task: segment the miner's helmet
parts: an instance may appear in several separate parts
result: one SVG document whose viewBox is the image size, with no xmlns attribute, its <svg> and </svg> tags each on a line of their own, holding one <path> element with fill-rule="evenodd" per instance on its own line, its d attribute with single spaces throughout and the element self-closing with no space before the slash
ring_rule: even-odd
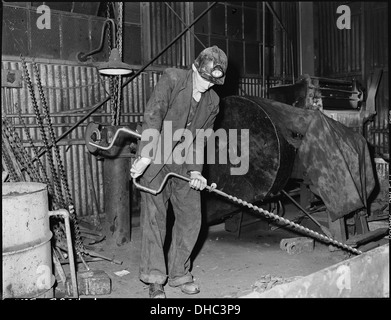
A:
<svg viewBox="0 0 391 320">
<path fill-rule="evenodd" d="M 216 46 L 212 46 L 203 50 L 198 56 L 194 62 L 194 64 L 201 77 L 208 81 L 212 83 L 221 85 L 224 84 L 225 77 L 228 64 L 228 60 L 226 54 L 220 49 Z"/>
</svg>

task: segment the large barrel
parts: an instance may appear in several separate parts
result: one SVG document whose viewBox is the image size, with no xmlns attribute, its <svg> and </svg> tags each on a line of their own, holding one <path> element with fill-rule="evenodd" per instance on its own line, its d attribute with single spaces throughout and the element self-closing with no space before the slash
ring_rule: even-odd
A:
<svg viewBox="0 0 391 320">
<path fill-rule="evenodd" d="M 2 246 L 3 270 L 3 289 L 2 294 L 3 298 L 50 298 L 54 296 L 53 285 L 55 279 L 52 273 L 52 262 L 51 243 L 52 233 L 49 226 L 49 219 L 47 186 L 41 183 L 25 182 L 18 182 L 14 183 L 2 183 L 2 225 L 3 229 Z"/>
<path fill-rule="evenodd" d="M 229 157 L 227 163 L 219 163 L 219 149 L 222 145 L 216 144 L 215 153 L 216 163 L 205 166 L 205 174 L 208 178 L 208 184 L 215 182 L 220 190 L 249 202 L 255 202 L 262 201 L 282 190 L 290 177 L 295 157 L 295 148 L 287 140 L 282 131 L 283 125 L 276 114 L 276 110 L 270 100 L 252 97 L 236 96 L 230 96 L 223 99 L 220 104 L 220 112 L 215 123 L 214 132 L 222 129 L 229 134 L 229 130 L 236 129 L 237 133 L 237 152 L 242 162 L 248 162 L 248 171 L 244 174 L 233 175 L 231 169 L 240 166 L 230 162 Z M 221 221 L 228 216 L 240 206 L 213 194 L 204 193 L 206 208 L 206 217 L 207 223 L 212 224 Z M 248 146 L 241 146 L 241 137 L 246 128 L 249 133 Z M 235 151 L 228 147 L 230 153 Z"/>
</svg>

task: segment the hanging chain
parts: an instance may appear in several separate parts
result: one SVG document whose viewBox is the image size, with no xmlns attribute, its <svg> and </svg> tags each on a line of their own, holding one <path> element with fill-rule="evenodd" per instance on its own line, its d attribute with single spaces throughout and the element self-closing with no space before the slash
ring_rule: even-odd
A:
<svg viewBox="0 0 391 320">
<path fill-rule="evenodd" d="M 66 201 L 63 202 L 68 208 L 71 220 L 72 220 L 75 233 L 75 240 L 78 251 L 83 251 L 84 249 L 79 228 L 77 221 L 77 217 L 75 213 L 74 207 L 71 194 L 68 183 L 65 171 L 60 154 L 55 135 L 54 130 L 51 119 L 49 107 L 48 107 L 43 89 L 37 64 L 33 61 L 33 67 L 36 79 L 40 97 L 46 119 L 48 124 L 49 132 L 56 158 L 57 166 L 59 170 L 60 176 L 61 181 L 57 181 L 57 184 L 61 184 L 65 192 Z"/>
<path fill-rule="evenodd" d="M 112 125 L 116 124 L 115 123 L 116 116 L 117 90 L 117 78 L 114 76 L 109 76 L 109 80 L 110 102 L 111 124 Z M 111 27 L 112 29 L 112 24 L 108 24 L 107 32 L 108 44 L 108 56 L 110 56 L 111 51 L 112 47 L 112 43 L 115 39 L 111 39 L 112 32 Z M 106 5 L 107 5 L 106 10 L 106 18 L 109 19 L 111 18 L 110 13 L 110 9 L 113 4 L 112 2 L 107 2 Z"/>
<path fill-rule="evenodd" d="M 44 146 L 46 149 L 47 158 L 48 160 L 54 185 L 54 189 L 55 191 L 52 195 L 54 202 L 55 206 L 54 210 L 65 207 L 61 200 L 60 195 L 61 197 L 61 187 L 58 183 L 57 173 L 55 169 L 53 157 L 52 152 L 49 147 L 49 143 L 45 132 L 43 120 L 40 113 L 38 104 L 35 96 L 34 89 L 27 67 L 27 64 L 23 56 L 21 56 L 23 70 L 24 72 L 24 79 L 28 87 L 33 107 L 39 127 Z"/>
<path fill-rule="evenodd" d="M 21 112 L 21 108 L 17 106 L 17 110 L 20 123 L 22 124 L 28 141 L 33 151 L 34 157 L 37 157 L 38 153 L 38 150 L 34 143 L 30 134 L 30 132 L 22 116 Z M 41 170 L 43 177 L 43 179 L 39 173 L 38 169 L 38 173 L 40 177 L 40 182 L 44 182 L 48 185 L 49 193 L 53 195 L 53 188 L 49 180 L 45 169 L 42 163 L 40 158 L 37 158 L 38 166 Z"/>
<path fill-rule="evenodd" d="M 112 48 L 111 47 L 111 43 L 113 40 L 111 38 L 111 33 L 112 35 L 111 28 L 112 26 L 109 22 L 107 30 L 108 48 L 109 52 L 108 50 L 109 55 Z M 110 8 L 111 2 L 107 2 L 106 5 L 106 18 L 109 19 L 110 17 Z"/>
<path fill-rule="evenodd" d="M 3 138 L 4 140 L 5 138 L 8 143 L 8 149 L 13 155 L 16 161 L 20 166 L 22 172 L 23 168 L 29 177 L 31 177 L 31 173 L 25 162 L 22 158 L 21 151 L 18 147 L 12 130 L 11 127 L 12 126 L 7 118 L 3 118 L 2 121 L 2 128 Z M 26 175 L 25 177 L 22 173 L 23 180 L 26 181 Z"/>
<path fill-rule="evenodd" d="M 117 46 L 121 59 L 123 54 L 122 49 L 122 39 L 123 21 L 123 2 L 119 2 L 118 5 L 118 21 L 117 26 L 118 24 L 117 33 Z"/>
<path fill-rule="evenodd" d="M 10 138 L 9 138 L 5 129 L 5 125 L 3 123 L 2 134 L 2 151 L 4 164 L 7 168 L 8 172 L 10 173 L 10 177 L 13 182 L 25 181 L 25 178 L 20 168 L 19 163 L 11 146 Z M 4 122 L 4 119 L 1 121 Z"/>
<path fill-rule="evenodd" d="M 49 108 L 47 104 L 40 77 L 39 70 L 37 64 L 33 61 L 33 68 L 36 80 L 40 98 L 45 117 L 48 125 L 48 129 L 52 145 L 54 150 L 57 166 L 59 170 L 60 176 L 60 181 L 58 181 L 58 184 L 61 184 L 63 189 L 66 191 L 66 200 L 64 202 L 69 204 L 70 200 L 70 192 L 67 183 L 64 169 L 60 155 L 58 146 L 56 143 L 56 139 L 51 119 L 50 114 Z M 63 200 L 63 195 L 61 192 L 61 196 Z"/>
<path fill-rule="evenodd" d="M 11 122 L 7 118 L 3 118 L 2 123 L 3 127 L 3 131 L 7 138 L 13 153 L 16 159 L 29 176 L 31 181 L 36 181 L 40 182 L 40 177 L 36 167 L 33 164 L 31 156 L 27 153 L 21 141 L 19 136 Z"/>
<path fill-rule="evenodd" d="M 44 124 L 39 109 L 38 104 L 36 99 L 32 82 L 28 72 L 27 65 L 25 59 L 21 56 L 22 60 L 22 64 L 25 76 L 24 79 L 27 84 L 33 104 L 34 112 L 35 112 L 37 121 L 41 132 L 41 136 L 45 147 L 47 152 L 46 152 L 51 171 L 56 193 L 55 191 L 52 195 L 53 201 L 53 209 L 66 208 L 62 198 L 61 185 L 56 172 L 52 153 L 49 148 L 49 144 L 44 128 Z M 64 225 L 60 223 L 60 224 L 54 226 L 54 232 L 56 241 L 56 245 L 61 246 L 64 241 L 65 234 L 63 228 L 64 230 Z M 77 224 L 77 221 L 73 219 L 73 223 L 75 234 L 76 249 L 80 252 L 84 250 L 84 247 L 80 235 L 80 231 Z M 71 217 L 75 217 L 73 205 L 69 205 L 69 211 Z M 44 96 L 41 96 L 42 102 L 45 104 Z M 40 90 L 40 94 L 44 94 L 42 90 Z M 38 76 L 39 84 L 40 86 L 40 81 Z M 47 111 L 48 109 L 44 110 Z"/>
<path fill-rule="evenodd" d="M 14 167 L 15 164 L 12 161 L 9 154 L 6 152 L 6 148 L 7 150 L 5 138 L 2 134 L 2 164 L 4 168 L 5 169 L 6 169 L 9 174 L 10 181 L 13 182 L 17 182 L 19 181 L 18 176 Z"/>
<path fill-rule="evenodd" d="M 116 121 L 118 106 L 117 107 L 118 99 L 118 76 L 110 76 L 110 79 L 112 83 L 112 85 L 110 89 L 111 99 L 111 117 L 112 115 L 111 121 L 111 125 L 116 125 Z"/>
<path fill-rule="evenodd" d="M 118 18 L 117 39 L 117 46 L 121 60 L 122 62 L 123 49 L 122 45 L 123 25 L 123 2 L 119 2 L 118 5 Z M 120 75 L 116 76 L 117 80 L 117 100 L 115 118 L 114 125 L 119 125 L 120 119 L 121 102 L 122 92 L 122 77 L 123 76 Z"/>
</svg>

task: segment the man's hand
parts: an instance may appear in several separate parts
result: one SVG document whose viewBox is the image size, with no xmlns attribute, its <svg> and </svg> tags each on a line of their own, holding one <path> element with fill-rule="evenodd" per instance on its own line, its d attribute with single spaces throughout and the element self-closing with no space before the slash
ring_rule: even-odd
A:
<svg viewBox="0 0 391 320">
<path fill-rule="evenodd" d="M 142 175 L 152 160 L 148 158 L 144 157 L 140 157 L 142 158 L 137 158 L 134 162 L 130 170 L 131 176 L 132 178 L 136 178 Z"/>
<path fill-rule="evenodd" d="M 207 180 L 203 177 L 201 173 L 197 171 L 191 171 L 190 174 L 190 179 L 191 179 L 189 183 L 191 188 L 198 190 L 203 190 L 207 185 Z"/>
</svg>

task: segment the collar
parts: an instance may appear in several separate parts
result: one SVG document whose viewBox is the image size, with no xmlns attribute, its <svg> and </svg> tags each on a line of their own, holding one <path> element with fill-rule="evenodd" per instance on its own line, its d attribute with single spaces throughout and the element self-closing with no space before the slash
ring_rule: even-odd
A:
<svg viewBox="0 0 391 320">
<path fill-rule="evenodd" d="M 213 87 L 208 90 L 202 94 L 208 103 L 208 105 L 218 106 L 220 100 L 219 97 L 213 89 Z M 193 86 L 193 82 L 192 77 L 193 71 L 194 70 L 190 69 L 186 72 L 184 80 L 180 89 L 180 91 L 186 89 L 188 89 L 191 96 L 192 96 Z"/>
</svg>

